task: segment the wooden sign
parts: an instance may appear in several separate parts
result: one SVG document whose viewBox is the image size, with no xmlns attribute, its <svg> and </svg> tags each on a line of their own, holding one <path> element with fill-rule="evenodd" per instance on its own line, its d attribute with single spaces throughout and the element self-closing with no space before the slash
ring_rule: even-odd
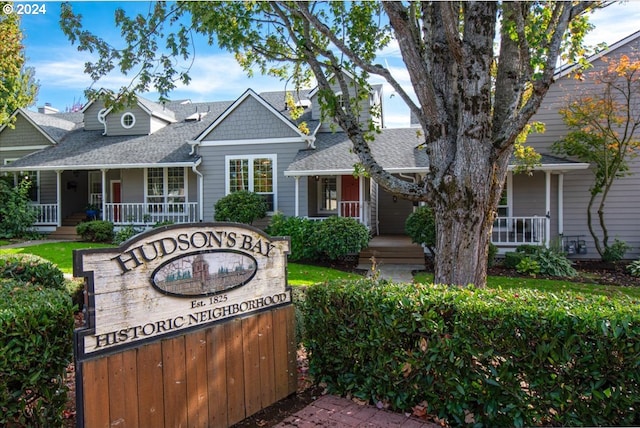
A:
<svg viewBox="0 0 640 428">
<path fill-rule="evenodd" d="M 162 416 L 152 426 L 175 426 L 176 420 L 184 421 L 196 414 L 210 426 L 228 426 L 294 392 L 296 385 L 295 371 L 294 314 L 286 274 L 286 256 L 290 250 L 288 238 L 274 238 L 253 227 L 232 223 L 200 223 L 162 227 L 142 234 L 116 248 L 74 251 L 74 276 L 86 276 L 85 326 L 75 332 L 75 344 L 79 426 L 109 425 L 126 419 L 128 426 L 145 426 L 142 415 L 163 409 Z M 191 382 L 202 383 L 202 389 L 194 398 L 172 390 L 188 382 L 188 368 L 202 366 L 204 374 L 194 374 Z M 210 401 L 232 394 L 216 408 Z M 181 397 L 192 407 L 176 405 L 177 397 Z M 207 401 L 202 408 L 191 405 L 199 399 Z M 123 416 L 120 407 L 129 408 L 130 416 Z M 224 363 L 224 370 L 207 370 Z M 151 386 L 145 391 L 138 390 L 148 382 Z M 258 401 L 246 402 L 252 395 L 258 397 Z M 192 363 L 186 356 L 195 352 Z M 110 397 L 106 405 L 104 396 Z"/>
</svg>

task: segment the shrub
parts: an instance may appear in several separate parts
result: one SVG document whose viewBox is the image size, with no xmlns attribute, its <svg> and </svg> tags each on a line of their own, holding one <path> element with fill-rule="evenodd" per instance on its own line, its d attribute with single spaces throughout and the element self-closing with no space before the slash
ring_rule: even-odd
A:
<svg viewBox="0 0 640 428">
<path fill-rule="evenodd" d="M 80 223 L 76 228 L 76 232 L 81 236 L 84 241 L 109 243 L 113 241 L 114 235 L 114 226 L 111 222 L 100 220 L 91 221 Z"/>
<path fill-rule="evenodd" d="M 0 180 L 0 238 L 22 238 L 27 237 L 34 233 L 32 226 L 37 219 L 37 211 L 30 205 L 29 190 L 32 184 L 29 180 L 23 179 L 18 186 L 13 187 L 4 180 Z"/>
<path fill-rule="evenodd" d="M 528 256 L 524 253 L 515 251 L 517 252 L 507 252 L 505 253 L 504 262 L 504 266 L 507 268 L 512 269 L 516 269 L 516 268 L 521 261 L 523 259 Z"/>
<path fill-rule="evenodd" d="M 435 219 L 433 211 L 429 206 L 420 206 L 412 213 L 407 218 L 405 224 L 405 231 L 412 240 L 411 241 L 420 245 L 424 244 L 428 248 L 432 255 L 435 254 L 436 238 L 436 232 Z"/>
<path fill-rule="evenodd" d="M 0 255 L 0 278 L 12 279 L 18 281 L 43 287 L 64 290 L 65 288 L 65 281 L 63 273 L 58 269 L 56 265 L 47 260 L 35 255 L 25 254 L 7 254 L 5 255 Z"/>
<path fill-rule="evenodd" d="M 628 272 L 633 276 L 638 277 L 640 277 L 640 260 L 636 260 L 636 261 L 630 263 L 627 267 Z"/>
<path fill-rule="evenodd" d="M 117 231 L 114 236 L 113 243 L 119 245 L 136 235 L 143 232 L 145 228 L 139 228 L 132 225 L 126 225 Z"/>
<path fill-rule="evenodd" d="M 292 261 L 308 260 L 310 261 L 317 260 L 319 256 L 316 243 L 316 228 L 317 222 L 305 218 L 295 217 L 287 217 L 280 213 L 278 213 L 271 217 L 271 221 L 265 232 L 272 236 L 289 236 L 291 247 L 288 259 Z"/>
<path fill-rule="evenodd" d="M 614 262 L 622 260 L 626 252 L 632 248 L 624 242 L 618 239 L 614 239 L 614 242 L 610 245 L 606 247 L 602 256 L 603 261 L 608 262 Z"/>
<path fill-rule="evenodd" d="M 0 367 L 0 426 L 63 426 L 62 414 L 67 401 L 67 389 L 63 381 L 66 367 L 72 360 L 73 333 L 74 321 L 73 315 L 74 309 L 71 299 L 66 291 L 37 287 L 11 280 L 0 280 Z"/>
<path fill-rule="evenodd" d="M 253 192 L 243 191 L 238 191 L 227 195 L 219 199 L 215 204 L 214 208 L 216 221 L 224 221 L 251 224 L 257 219 L 265 217 L 267 212 L 268 207 L 263 196 Z"/>
<path fill-rule="evenodd" d="M 316 224 L 316 242 L 317 250 L 325 257 L 331 260 L 335 260 L 350 254 L 359 253 L 362 249 L 367 247 L 370 237 L 368 228 L 353 218 L 345 217 L 332 216 Z"/>
<path fill-rule="evenodd" d="M 492 243 L 491 242 L 489 243 L 487 261 L 488 267 L 492 267 L 494 265 L 496 256 L 498 251 L 498 247 Z"/>
<path fill-rule="evenodd" d="M 538 263 L 540 267 L 540 273 L 546 275 L 557 277 L 566 277 L 570 278 L 577 275 L 577 271 L 572 266 L 572 262 L 561 252 L 548 248 L 540 248 L 533 257 Z"/>
<path fill-rule="evenodd" d="M 567 292 L 549 293 L 523 289 L 509 291 L 409 284 L 378 283 L 370 280 L 335 281 L 308 288 L 304 305 L 305 343 L 310 356 L 310 372 L 318 382 L 326 383 L 329 393 L 347 395 L 405 411 L 422 402 L 427 402 L 427 413 L 438 416 L 451 426 L 563 426 L 640 425 L 640 414 L 637 410 L 640 393 L 640 375 L 637 364 L 640 345 L 640 306 L 626 298 L 613 299 Z"/>
<path fill-rule="evenodd" d="M 518 273 L 530 275 L 530 276 L 534 277 L 539 274 L 541 269 L 538 261 L 528 256 L 524 256 L 516 266 L 516 270 Z"/>
</svg>

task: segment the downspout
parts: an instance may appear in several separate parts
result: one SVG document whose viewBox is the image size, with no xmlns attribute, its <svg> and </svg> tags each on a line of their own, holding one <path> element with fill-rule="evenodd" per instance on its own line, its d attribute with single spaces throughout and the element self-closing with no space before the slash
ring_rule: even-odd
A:
<svg viewBox="0 0 640 428">
<path fill-rule="evenodd" d="M 56 227 L 61 227 L 62 225 L 61 221 L 62 215 L 62 211 L 61 204 L 62 206 L 61 187 L 61 175 L 63 171 L 59 170 L 56 170 L 56 187 L 57 195 L 56 200 L 57 208 L 56 217 L 57 215 L 56 223 Z"/>
<path fill-rule="evenodd" d="M 203 192 L 203 185 L 204 181 L 203 178 L 203 174 L 198 171 L 197 168 L 202 161 L 200 157 L 193 166 L 192 164 L 192 171 L 197 175 L 198 179 L 197 178 L 198 184 L 198 209 L 199 221 L 202 222 L 204 215 Z M 193 147 L 195 150 L 195 145 Z"/>
<path fill-rule="evenodd" d="M 550 217 L 551 195 L 551 171 L 545 171 L 545 214 L 547 219 L 547 223 L 545 233 L 545 246 L 549 249 L 550 241 L 550 223 L 551 225 Z"/>
</svg>

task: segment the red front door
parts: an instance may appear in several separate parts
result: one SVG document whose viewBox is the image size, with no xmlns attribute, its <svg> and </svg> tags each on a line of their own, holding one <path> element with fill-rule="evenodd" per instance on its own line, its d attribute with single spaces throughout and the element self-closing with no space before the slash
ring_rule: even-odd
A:
<svg viewBox="0 0 640 428">
<path fill-rule="evenodd" d="M 359 178 L 354 177 L 351 175 L 345 175 L 341 177 L 341 202 L 342 200 L 340 215 L 347 217 L 359 217 L 360 213 L 359 204 Z"/>
</svg>

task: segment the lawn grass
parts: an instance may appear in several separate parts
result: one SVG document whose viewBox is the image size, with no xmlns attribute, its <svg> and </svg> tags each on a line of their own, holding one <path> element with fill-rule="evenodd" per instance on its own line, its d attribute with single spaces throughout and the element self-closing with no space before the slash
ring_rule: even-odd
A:
<svg viewBox="0 0 640 428">
<path fill-rule="evenodd" d="M 346 272 L 335 269 L 325 267 L 310 265 L 295 263 L 288 263 L 287 266 L 288 280 L 288 284 L 292 286 L 304 286 L 336 279 L 355 279 L 362 278 L 360 275 L 353 273 Z"/>
<path fill-rule="evenodd" d="M 20 254 L 18 253 L 30 254 L 39 256 L 57 265 L 60 270 L 66 274 L 73 274 L 73 249 L 86 249 L 97 248 L 114 247 L 114 245 L 101 243 L 75 242 L 56 242 L 54 243 L 46 243 L 30 246 L 11 248 L 0 248 L 0 254 Z"/>
<path fill-rule="evenodd" d="M 569 280 L 513 277 L 497 276 L 487 276 L 487 287 L 491 288 L 512 289 L 535 289 L 545 292 L 553 292 L 570 291 L 585 294 L 593 294 L 604 295 L 612 297 L 625 296 L 633 298 L 640 299 L 640 288 L 636 287 L 627 287 L 575 282 Z M 433 280 L 433 273 L 419 272 L 414 277 L 414 281 L 421 283 L 431 283 Z"/>
<path fill-rule="evenodd" d="M 556 280 L 533 278 L 490 276 L 487 279 L 487 286 L 491 288 L 514 289 L 524 288 L 535 289 L 546 292 L 571 291 L 587 294 L 599 294 L 613 297 L 625 295 L 633 298 L 640 299 L 640 287 L 624 287 L 582 283 L 564 280 Z M 64 274 L 73 274 L 73 249 L 83 249 L 113 247 L 115 246 L 110 244 L 79 242 L 55 242 L 15 248 L 0 248 L 0 254 L 24 253 L 37 255 L 56 264 Z M 336 279 L 359 279 L 360 275 L 326 267 L 295 263 L 288 263 L 287 270 L 289 286 L 304 286 Z M 414 276 L 414 281 L 424 283 L 432 283 L 434 274 L 421 272 Z"/>
</svg>

